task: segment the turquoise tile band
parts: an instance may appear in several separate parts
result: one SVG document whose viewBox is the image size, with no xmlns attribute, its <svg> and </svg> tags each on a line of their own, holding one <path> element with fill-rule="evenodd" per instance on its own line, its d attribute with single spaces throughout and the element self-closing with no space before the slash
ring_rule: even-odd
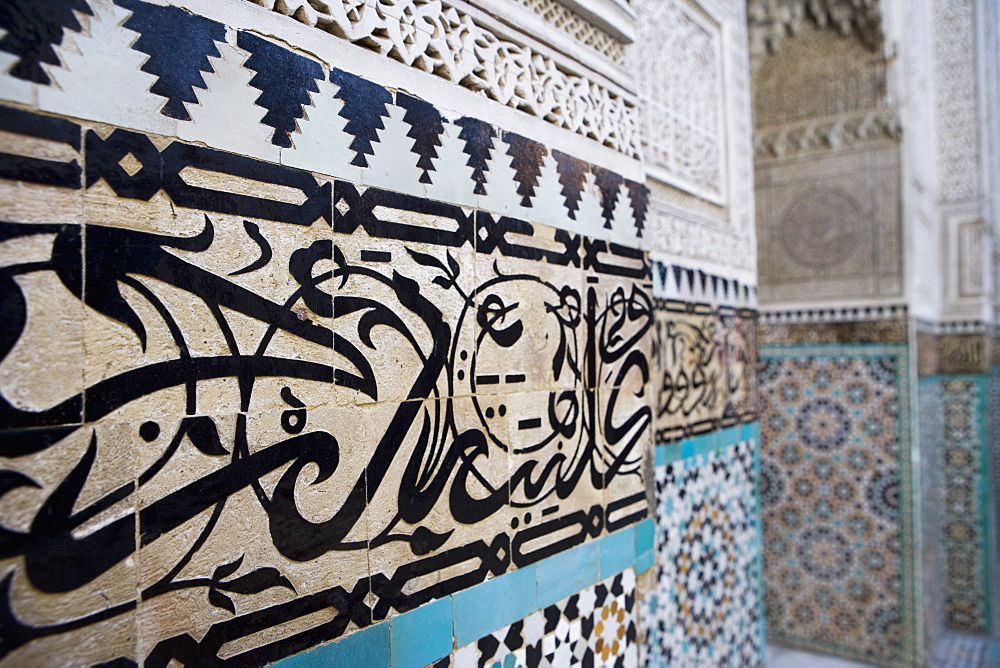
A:
<svg viewBox="0 0 1000 668">
<path fill-rule="evenodd" d="M 656 449 L 655 462 L 656 466 L 666 465 L 682 459 L 707 454 L 723 447 L 727 447 L 735 443 L 751 439 L 759 440 L 759 426 L 758 422 L 754 422 L 735 426 L 706 434 L 696 436 L 682 441 L 658 445 Z"/>
<path fill-rule="evenodd" d="M 448 655 L 456 648 L 463 646 L 631 567 L 641 573 L 653 564 L 653 520 L 647 519 L 637 524 L 555 555 L 532 565 L 516 570 L 380 623 L 358 630 L 346 638 L 289 658 L 274 664 L 286 668 L 311 668 L 315 666 L 343 666 L 408 668 L 427 665 Z"/>
</svg>

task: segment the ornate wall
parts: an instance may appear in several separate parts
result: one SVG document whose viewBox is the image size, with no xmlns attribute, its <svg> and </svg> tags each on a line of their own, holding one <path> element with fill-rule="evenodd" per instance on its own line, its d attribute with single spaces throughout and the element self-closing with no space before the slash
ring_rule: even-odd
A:
<svg viewBox="0 0 1000 668">
<path fill-rule="evenodd" d="M 997 488 L 990 473 L 989 339 L 994 313 L 993 262 L 997 198 L 988 185 L 996 183 L 996 36 L 987 19 L 996 4 L 967 0 L 861 1 L 749 2 L 752 66 L 761 313 L 762 470 L 764 518 L 767 629 L 776 642 L 812 648 L 882 665 L 935 665 L 944 654 L 934 649 L 949 631 L 990 635 L 996 588 L 991 544 L 995 537 Z"/>
<path fill-rule="evenodd" d="M 0 9 L 0 278 L 0 546 L 0 661 L 11 664 L 191 664 L 504 665 L 685 665 L 721 657 L 734 666 L 760 663 L 763 652 L 756 375 L 756 300 L 745 12 L 743 2 L 583 3 L 480 1 L 339 3 L 257 0 L 15 0 Z"/>
</svg>

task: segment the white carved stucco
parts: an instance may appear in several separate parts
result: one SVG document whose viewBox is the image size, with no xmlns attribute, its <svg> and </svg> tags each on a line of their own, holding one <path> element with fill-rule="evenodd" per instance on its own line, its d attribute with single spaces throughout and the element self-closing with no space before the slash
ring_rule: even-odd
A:
<svg viewBox="0 0 1000 668">
<path fill-rule="evenodd" d="M 725 200 L 723 110 L 721 29 L 709 17 L 682 0 L 638 0 L 635 5 L 638 14 L 637 43 L 631 50 L 630 66 L 635 73 L 640 95 L 644 153 L 650 172 L 655 178 L 718 203 Z"/>
<path fill-rule="evenodd" d="M 696 113 L 697 105 L 710 105 L 712 111 L 700 120 L 703 129 L 711 123 L 718 128 L 711 150 L 715 164 L 699 177 L 680 153 L 672 161 L 658 162 L 653 144 L 660 135 L 648 133 L 644 138 L 650 197 L 651 246 L 654 254 L 738 278 L 756 284 L 756 259 L 749 69 L 745 4 L 742 0 L 669 0 L 639 0 L 636 4 L 638 44 L 630 47 L 642 104 L 647 104 L 645 86 L 652 86 L 651 79 L 675 74 L 662 64 L 675 63 L 702 53 L 702 75 L 686 75 L 658 84 L 668 117 L 687 118 Z M 674 52 L 659 48 L 659 62 L 638 62 L 644 42 L 672 46 Z M 646 134 L 655 117 L 644 107 L 643 130 Z M 704 152 L 690 163 L 707 164 Z M 714 191 L 708 183 L 719 183 Z M 700 39 L 686 41 L 692 34 Z M 716 61 L 706 60 L 709 53 Z"/>
<path fill-rule="evenodd" d="M 975 42 L 975 9 L 973 0 L 935 0 L 933 8 L 935 73 L 936 155 L 939 199 L 944 202 L 975 198 L 980 194 L 979 127 Z"/>
</svg>

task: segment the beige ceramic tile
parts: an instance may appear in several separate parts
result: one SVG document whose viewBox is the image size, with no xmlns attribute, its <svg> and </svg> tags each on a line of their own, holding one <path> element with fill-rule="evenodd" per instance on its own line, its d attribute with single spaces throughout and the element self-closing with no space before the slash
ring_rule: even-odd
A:
<svg viewBox="0 0 1000 668">
<path fill-rule="evenodd" d="M 755 320 L 747 314 L 731 316 L 725 313 L 720 318 L 720 335 L 723 361 L 725 365 L 724 382 L 729 406 L 727 413 L 736 416 L 747 416 L 756 413 L 758 400 L 756 376 L 757 362 L 757 329 Z"/>
<path fill-rule="evenodd" d="M 671 302 L 671 310 L 657 310 L 657 340 L 660 378 L 654 380 L 654 387 L 657 397 L 657 433 L 672 440 L 689 430 L 702 431 L 711 428 L 723 415 L 728 394 L 725 384 L 719 322 L 718 317 L 706 306 L 690 312 L 681 304 Z"/>
<path fill-rule="evenodd" d="M 40 637 L 18 647 L 4 657 L 6 664 L 19 666 L 66 665 L 69 658 L 77 665 L 94 665 L 134 656 L 139 630 L 138 615 L 133 609 L 104 621 L 95 622 L 79 629 Z M 101 598 L 99 606 L 94 606 L 94 612 L 99 613 L 105 606 L 105 601 Z M 33 601 L 22 601 L 28 605 L 35 606 Z M 65 621 L 75 621 L 75 616 L 70 616 Z"/>
<path fill-rule="evenodd" d="M 432 183 L 426 184 L 426 194 L 429 199 L 467 206 L 476 206 L 478 198 L 474 191 L 476 183 L 473 179 L 473 167 L 468 165 L 469 155 L 465 153 L 465 141 L 459 137 L 463 129 L 458 125 L 447 121 L 443 123 L 444 132 L 440 136 L 441 146 L 437 148 L 439 157 L 435 164 L 435 170 L 428 174 Z"/>
<path fill-rule="evenodd" d="M 54 436 L 48 447 L 17 458 L 0 460 L 0 466 L 8 476 L 21 476 L 22 484 L 5 494 L 0 509 L 5 529 L 28 535 L 20 545 L 16 538 L 8 545 L 17 556 L 0 563 L 5 585 L 9 587 L 10 619 L 4 635 L 12 641 L 4 646 L 15 651 L 6 657 L 16 665 L 36 665 L 65 662 L 67 656 L 87 662 L 107 661 L 134 653 L 135 637 L 134 605 L 136 588 L 134 482 L 137 428 L 117 415 L 102 423 L 77 427 L 60 439 Z M 91 618 L 85 632 L 59 633 L 56 627 Z M 32 627 L 19 634 L 13 625 Z M 37 638 L 22 647 L 20 641 Z M 47 536 L 44 540 L 31 534 Z"/>
<path fill-rule="evenodd" d="M 585 323 L 581 294 L 583 274 L 579 268 L 580 239 L 565 231 L 524 221 L 479 214 L 477 218 L 477 276 L 480 285 L 476 298 L 476 318 L 480 328 L 474 351 L 470 351 L 475 394 L 519 393 L 545 389 L 573 389 L 581 386 L 585 361 Z"/>
<path fill-rule="evenodd" d="M 202 75 L 208 90 L 197 90 L 198 103 L 185 105 L 191 120 L 177 123 L 178 137 L 187 141 L 199 142 L 233 153 L 250 156 L 271 162 L 279 162 L 281 149 L 269 141 L 274 130 L 260 122 L 268 110 L 254 104 L 261 94 L 260 90 L 251 86 L 249 82 L 256 75 L 253 70 L 243 66 L 249 55 L 243 50 L 228 44 L 218 43 L 217 48 L 221 56 L 208 58 L 212 71 Z M 244 113 L 234 114 L 233 109 L 242 109 Z"/>
<path fill-rule="evenodd" d="M 80 249 L 80 228 L 75 225 L 43 225 L 0 224 L 0 229 L 8 238 L 0 244 L 0 268 L 5 276 L 3 329 L 8 333 L 5 355 L 0 365 L 0 393 L 14 411 L 5 418 L 5 429 L 80 422 L 80 394 L 83 388 L 83 349 L 82 306 L 73 291 L 81 288 Z M 47 373 L 37 373 L 40 368 L 47 369 Z"/>
<path fill-rule="evenodd" d="M 433 205 L 426 210 L 412 209 L 420 203 L 411 198 L 382 191 L 367 190 L 368 199 L 353 203 L 355 208 L 339 214 L 338 225 L 353 226 L 360 217 L 371 230 L 359 226 L 351 235 L 335 234 L 337 273 L 337 332 L 343 339 L 343 347 L 337 359 L 337 368 L 352 375 L 358 403 L 468 394 L 467 372 L 452 368 L 466 361 L 461 354 L 473 339 L 476 325 L 470 305 L 476 278 L 472 246 L 463 240 L 461 225 L 471 226 L 471 212 L 445 205 Z M 435 244 L 425 241 L 404 241 L 396 237 L 436 240 Z"/>
<path fill-rule="evenodd" d="M 149 132 L 171 135 L 175 133 L 177 125 L 175 120 L 159 113 L 165 99 L 149 91 L 158 79 L 155 75 L 142 71 L 142 66 L 149 56 L 132 48 L 138 34 L 122 26 L 132 13 L 106 0 L 94 3 L 94 14 L 85 33 L 68 33 L 56 49 L 61 66 L 47 68 L 55 84 L 38 88 L 38 105 L 42 110 L 73 117 L 110 123 Z"/>
<path fill-rule="evenodd" d="M 415 165 L 419 157 L 412 149 L 415 140 L 407 136 L 412 126 L 402 120 L 407 111 L 401 107 L 394 104 L 386 104 L 387 116 L 381 118 L 383 128 L 378 131 L 378 140 L 371 143 L 375 154 L 365 157 L 369 167 L 361 169 L 361 179 L 364 184 L 421 197 L 426 193 L 425 185 L 421 182 L 422 170 Z"/>
<path fill-rule="evenodd" d="M 14 54 L 3 52 L 0 55 L 0 89 L 3 99 L 29 105 L 33 105 L 35 101 L 37 85 L 33 82 L 11 76 L 7 73 L 16 65 L 20 58 Z"/>
<path fill-rule="evenodd" d="M 294 145 L 290 148 L 283 148 L 281 152 L 282 164 L 360 183 L 362 168 L 350 164 L 356 154 L 349 148 L 354 137 L 343 130 L 348 120 L 339 115 L 344 105 L 342 100 L 336 98 L 337 86 L 326 80 L 316 80 L 319 92 L 310 94 L 311 105 L 304 108 L 304 118 L 298 121 L 299 132 L 293 134 L 291 140 Z"/>
<path fill-rule="evenodd" d="M 587 291 L 588 309 L 592 308 L 594 323 L 594 344 L 596 385 L 602 387 L 615 387 L 639 384 L 648 373 L 652 351 L 653 329 L 653 308 L 651 291 L 642 279 L 602 274 L 590 270 L 587 274 Z"/>
<path fill-rule="evenodd" d="M 591 426 L 591 404 L 587 392 L 579 390 L 557 390 L 549 392 L 535 392 L 504 396 L 509 441 L 511 445 L 512 503 L 517 513 L 514 528 L 518 529 L 513 548 L 515 561 L 530 562 L 595 537 L 602 526 L 604 495 L 602 490 L 604 473 L 595 433 Z"/>
<path fill-rule="evenodd" d="M 297 416 L 288 411 L 267 410 L 219 421 L 222 447 L 241 456 L 227 454 L 210 458 L 186 441 L 163 472 L 164 486 L 149 485 L 142 503 L 152 508 L 174 498 L 185 502 L 179 506 L 199 511 L 146 544 L 141 555 L 142 585 L 148 596 L 143 605 L 144 643 L 148 652 L 158 641 L 194 629 L 207 629 L 215 623 L 338 587 L 350 592 L 368 575 L 364 480 L 366 457 L 366 425 L 374 423 L 378 405 L 367 408 L 322 406 L 303 410 Z M 258 629 L 250 622 L 231 638 L 224 632 L 219 654 L 232 657 L 331 621 L 338 612 L 333 603 L 289 611 L 275 609 L 272 620 Z M 196 494 L 207 476 L 214 476 L 210 500 Z M 166 584 L 170 582 L 204 583 L 206 577 L 217 583 L 213 586 L 183 586 Z M 191 552 L 191 559 L 183 564 L 180 557 Z M 336 601 L 337 593 L 323 600 Z"/>
<path fill-rule="evenodd" d="M 45 224 L 80 223 L 84 220 L 84 209 L 81 191 L 33 183 L 0 180 L 0 210 L 5 221 L 12 222 L 39 223 Z"/>
<path fill-rule="evenodd" d="M 598 388 L 597 401 L 599 407 L 598 442 L 605 473 L 606 524 L 611 531 L 636 520 L 646 507 L 646 476 L 653 472 L 646 467 L 646 461 L 653 448 L 653 410 L 651 406 L 651 385 L 630 376 L 629 382 L 614 388 Z"/>
<path fill-rule="evenodd" d="M 398 404 L 393 419 L 394 430 L 402 419 L 402 429 L 386 432 L 382 443 L 393 443 L 394 452 L 372 456 L 368 469 L 369 493 L 372 498 L 369 510 L 370 558 L 377 603 L 375 613 L 377 619 L 393 615 L 409 606 L 441 597 L 507 570 L 511 516 L 507 507 L 509 470 L 508 453 L 486 438 L 470 397 Z"/>
<path fill-rule="evenodd" d="M 289 375 L 319 383 L 332 381 L 332 245 L 330 228 L 322 220 L 308 227 L 176 208 L 176 218 L 200 225 L 195 234 L 179 237 L 117 228 L 109 225 L 88 225 L 89 277 L 87 288 L 91 306 L 87 317 L 88 385 L 129 370 L 136 371 L 151 364 L 177 368 L 215 364 L 206 382 L 218 377 Z M 115 251 L 122 246 L 134 248 L 133 254 L 123 256 Z M 254 358 L 238 361 L 235 355 L 248 355 Z M 185 362 L 184 358 L 206 358 L 198 362 Z M 102 210 L 105 216 L 114 209 L 110 207 Z M 139 332 L 147 338 L 144 348 Z"/>
<path fill-rule="evenodd" d="M 37 181 L 0 179 L 0 211 L 5 222 L 64 224 L 83 222 L 82 191 L 70 186 L 73 181 L 78 187 L 82 179 L 83 154 L 71 143 L 63 126 L 51 127 L 44 118 L 22 111 L 12 112 L 20 119 L 32 119 L 36 131 L 43 135 L 52 129 L 62 140 L 49 139 L 15 132 L 13 127 L 7 131 L 0 122 L 0 144 L 6 154 L 27 158 L 22 178 Z M 36 167 L 38 159 L 47 161 L 43 168 Z M 15 158 L 13 162 L 16 166 L 19 161 Z M 79 141 L 78 133 L 74 138 Z"/>
</svg>

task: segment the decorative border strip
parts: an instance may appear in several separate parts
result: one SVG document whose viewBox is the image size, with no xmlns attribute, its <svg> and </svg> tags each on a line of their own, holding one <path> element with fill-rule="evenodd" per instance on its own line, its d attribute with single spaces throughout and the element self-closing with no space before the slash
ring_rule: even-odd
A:
<svg viewBox="0 0 1000 668">
<path fill-rule="evenodd" d="M 987 581 L 990 585 L 989 595 L 992 607 L 993 618 L 995 625 L 1000 614 L 1000 366 L 992 365 L 987 374 L 987 413 L 986 420 L 988 437 L 986 458 L 988 480 L 986 484 L 988 492 L 988 502 L 987 515 L 992 525 L 986 535 L 989 542 L 989 549 Z M 995 661 L 991 665 L 1000 665 L 1000 639 L 994 643 Z"/>
<path fill-rule="evenodd" d="M 653 290 L 654 297 L 689 302 L 701 302 L 753 309 L 757 309 L 757 286 L 742 283 L 738 280 L 675 264 L 670 264 L 657 260 L 652 260 Z"/>
<path fill-rule="evenodd" d="M 275 664 L 284 668 L 323 665 L 428 665 L 450 654 L 456 645 L 463 646 L 629 568 L 641 573 L 653 566 L 655 528 L 652 518 L 640 523 L 553 556 L 537 563 L 497 577 L 383 622 L 362 629 L 340 640 L 288 658 Z M 504 604 L 484 604 L 487 600 Z"/>
<path fill-rule="evenodd" d="M 937 322 L 920 319 L 915 319 L 917 332 L 938 335 L 971 334 L 991 334 L 996 327 L 978 320 L 968 321 L 949 321 Z"/>
<path fill-rule="evenodd" d="M 485 95 L 492 99 L 604 144 L 633 157 L 638 157 L 638 112 L 634 99 L 623 90 L 614 90 L 585 76 L 573 73 L 572 62 L 560 62 L 528 45 L 526 40 L 488 25 L 460 0 L 429 0 L 420 4 L 405 1 L 366 0 L 362 3 L 323 3 L 320 8 L 308 0 L 246 0 L 385 56 Z"/>
<path fill-rule="evenodd" d="M 645 184 L 472 117 L 446 117 L 435 105 L 401 91 L 393 90 L 289 48 L 249 30 L 232 30 L 222 23 L 175 7 L 134 0 L 79 0 L 90 10 L 87 24 L 63 16 L 39 14 L 34 21 L 10 22 L 0 45 L 0 83 L 3 98 L 44 111 L 208 145 L 213 148 L 371 186 L 529 220 L 634 247 L 648 245 L 644 238 L 650 195 Z M 47 49 L 54 55 L 44 62 L 38 54 Z M 187 35 L 180 43 L 162 36 Z M 28 7 L 35 0 L 16 0 Z"/>
<path fill-rule="evenodd" d="M 654 519 L 647 520 L 461 591 L 385 621 L 359 630 L 336 641 L 287 658 L 274 664 L 283 668 L 311 668 L 317 665 L 403 665 L 398 659 L 404 655 L 409 664 L 429 665 L 467 644 L 627 569 L 634 568 L 637 574 L 645 572 L 656 564 Z M 655 466 L 663 466 L 682 459 L 706 454 L 751 439 L 759 443 L 759 426 L 755 423 L 719 431 L 684 442 L 657 446 Z M 755 470 L 759 479 L 759 448 L 755 448 Z M 504 602 L 496 605 L 484 605 L 483 601 Z M 763 613 L 761 609 L 761 630 L 763 634 Z M 762 535 L 758 517 L 758 536 Z"/>
<path fill-rule="evenodd" d="M 662 191 L 667 186 L 661 186 L 653 190 L 647 226 L 652 230 L 651 238 L 656 239 L 656 249 L 682 258 L 686 261 L 701 260 L 728 267 L 741 272 L 745 276 L 756 275 L 756 254 L 750 232 L 753 220 L 747 216 L 735 190 L 729 206 L 731 225 L 723 226 L 716 222 L 678 211 L 664 199 L 670 196 Z M 740 188 L 740 183 L 734 183 L 734 188 Z"/>
<path fill-rule="evenodd" d="M 657 548 L 657 582 L 640 593 L 640 623 L 646 635 L 640 666 L 759 666 L 764 658 L 763 586 L 761 552 L 758 441 L 748 439 L 729 443 L 680 461 L 660 463 L 655 467 Z"/>
<path fill-rule="evenodd" d="M 753 139 L 755 157 L 759 160 L 780 159 L 821 150 L 838 150 L 853 146 L 881 140 L 898 140 L 902 132 L 902 125 L 896 110 L 876 110 L 844 118 L 828 119 L 774 129 L 763 129 L 755 131 Z"/>
<path fill-rule="evenodd" d="M 990 541 L 988 488 L 990 483 L 988 398 L 990 378 L 988 373 L 966 374 L 943 373 L 918 379 L 918 392 L 931 385 L 939 388 L 937 411 L 941 422 L 940 443 L 932 444 L 940 449 L 941 485 L 945 486 L 941 498 L 949 498 L 944 505 L 942 535 L 927 539 L 939 540 L 945 559 L 943 601 L 946 627 L 966 633 L 989 633 L 992 626 L 992 598 L 990 572 L 992 546 Z M 971 558 L 976 560 L 974 584 L 955 576 L 953 571 L 961 562 Z M 968 396 L 952 394 L 948 385 L 953 383 L 965 384 L 974 389 L 975 399 L 969 403 Z M 949 416 L 948 403 L 958 404 L 958 410 L 967 411 L 968 420 Z M 946 528 L 952 523 L 968 528 L 972 535 L 951 535 Z M 955 461 L 946 453 L 950 450 L 978 457 L 978 462 L 959 459 Z M 957 481 L 969 474 L 976 476 L 967 489 Z M 983 626 L 974 628 L 971 618 L 978 612 Z M 953 618 L 965 618 L 970 624 L 948 623 Z"/>
<path fill-rule="evenodd" d="M 759 422 L 754 422 L 740 425 L 689 438 L 682 441 L 671 443 L 661 443 L 656 446 L 655 465 L 659 466 L 669 464 L 692 457 L 707 454 L 742 441 L 753 440 L 759 443 L 760 439 L 760 431 Z"/>
<path fill-rule="evenodd" d="M 889 304 L 885 305 L 854 307 L 847 307 L 768 311 L 762 309 L 759 314 L 759 325 L 783 325 L 813 323 L 825 323 L 894 320 L 905 318 L 908 312 L 907 304 Z"/>
<path fill-rule="evenodd" d="M 608 31 L 580 15 L 557 0 L 513 0 L 535 13 L 548 23 L 564 32 L 578 42 L 620 65 L 625 63 L 625 44 Z"/>
</svg>

